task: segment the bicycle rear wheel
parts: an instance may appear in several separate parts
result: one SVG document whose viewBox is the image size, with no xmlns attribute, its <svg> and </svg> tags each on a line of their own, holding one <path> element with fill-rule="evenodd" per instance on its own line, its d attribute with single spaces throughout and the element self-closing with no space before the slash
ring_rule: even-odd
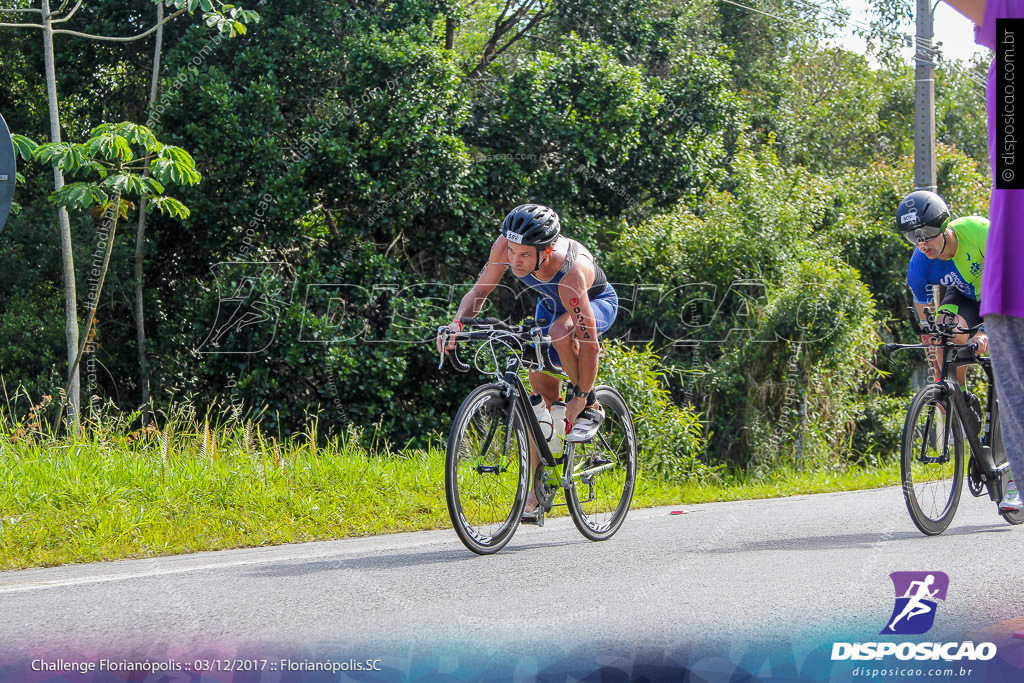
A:
<svg viewBox="0 0 1024 683">
<path fill-rule="evenodd" d="M 917 528 L 926 535 L 935 535 L 943 532 L 953 519 L 960 498 L 963 479 L 964 450 L 960 422 L 954 415 L 951 399 L 937 385 L 930 385 L 920 390 L 911 402 L 903 432 L 901 446 L 901 466 L 903 491 L 908 511 Z"/>
<path fill-rule="evenodd" d="M 572 475 L 573 485 L 565 492 L 571 518 L 581 533 L 590 540 L 599 541 L 608 539 L 619 529 L 628 511 L 635 488 L 638 456 L 635 430 L 630 413 L 623 398 L 613 387 L 599 385 L 596 389 L 597 399 L 604 408 L 605 418 L 595 438 L 589 443 L 577 444 Z"/>
<path fill-rule="evenodd" d="M 520 522 L 529 484 L 529 452 L 525 422 L 518 405 L 514 403 L 510 425 L 508 412 L 510 400 L 498 385 L 483 385 L 470 393 L 461 406 L 453 422 L 448 442 L 445 479 L 447 507 L 456 532 L 468 549 L 479 554 L 490 554 L 498 551 L 510 540 Z"/>
</svg>

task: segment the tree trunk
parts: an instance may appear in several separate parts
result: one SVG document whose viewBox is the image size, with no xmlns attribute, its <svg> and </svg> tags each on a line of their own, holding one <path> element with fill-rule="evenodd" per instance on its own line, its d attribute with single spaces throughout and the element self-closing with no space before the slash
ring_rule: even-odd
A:
<svg viewBox="0 0 1024 683">
<path fill-rule="evenodd" d="M 445 49 L 450 50 L 454 49 L 455 39 L 455 31 L 457 23 L 456 19 L 452 17 L 446 17 L 446 28 Z"/>
<path fill-rule="evenodd" d="M 145 236 L 147 214 L 146 209 L 146 198 L 140 200 L 135 251 L 135 294 L 139 377 L 141 396 L 141 407 L 142 425 L 146 426 L 152 421 L 150 387 L 149 364 L 146 348 L 144 305 L 143 275 Z M 158 27 L 156 35 L 148 110 L 152 114 L 156 101 L 160 69 L 163 26 L 163 4 L 157 6 L 157 19 Z M 143 175 L 150 176 L 148 167 Z"/>
<path fill-rule="evenodd" d="M 80 378 L 76 361 L 79 342 L 79 332 L 77 316 L 77 298 L 75 274 L 69 216 L 65 208 L 61 207 L 58 212 L 65 300 L 65 331 L 69 369 L 66 399 L 71 423 L 77 433 L 80 422 Z M 54 143 L 61 143 L 61 136 L 54 60 L 53 37 L 49 0 L 42 0 L 42 18 L 46 83 L 50 125 L 50 140 Z M 54 187 L 57 192 L 64 186 L 64 177 L 59 165 L 54 164 Z"/>
<path fill-rule="evenodd" d="M 111 223 L 99 279 L 95 296 L 92 300 L 87 320 L 84 339 L 78 349 L 72 365 L 72 372 L 77 371 L 85 351 L 91 330 L 95 320 L 95 316 L 106 275 L 108 271 L 112 248 L 115 240 L 118 221 L 120 215 L 121 193 L 116 193 L 107 211 L 113 213 L 109 219 Z"/>
</svg>

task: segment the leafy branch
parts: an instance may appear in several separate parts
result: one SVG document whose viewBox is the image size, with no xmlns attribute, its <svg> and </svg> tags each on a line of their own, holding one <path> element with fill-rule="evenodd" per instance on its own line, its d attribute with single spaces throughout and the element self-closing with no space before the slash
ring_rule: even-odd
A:
<svg viewBox="0 0 1024 683">
<path fill-rule="evenodd" d="M 93 210 L 94 214 L 103 216 L 109 227 L 98 285 L 92 298 L 86 330 L 69 374 L 73 377 L 88 344 L 101 292 L 109 266 L 118 220 L 126 217 L 135 206 L 131 199 L 144 200 L 146 211 L 151 212 L 155 209 L 171 217 L 186 219 L 190 214 L 189 209 L 179 200 L 165 194 L 167 185 L 189 186 L 199 183 L 202 178 L 191 155 L 182 148 L 161 143 L 148 127 L 128 122 L 99 125 L 91 131 L 89 139 L 83 143 L 51 143 L 38 145 L 24 136 L 13 135 L 15 148 L 22 157 L 60 168 L 64 173 L 87 176 L 86 180 L 70 183 L 50 195 L 50 202 L 72 210 Z M 70 382 L 64 395 L 70 392 Z"/>
<path fill-rule="evenodd" d="M 261 20 L 257 12 L 222 2 L 221 0 L 153 0 L 154 4 L 177 10 L 155 24 L 145 31 L 131 36 L 108 36 L 84 33 L 68 29 L 53 28 L 52 33 L 110 42 L 129 42 L 141 39 L 153 33 L 160 27 L 177 17 L 185 13 L 193 14 L 198 10 L 202 12 L 203 20 L 207 26 L 216 28 L 220 33 L 226 33 L 231 37 L 246 33 L 246 24 L 257 23 Z M 0 27 L 15 28 L 31 28 L 46 29 L 45 23 L 58 24 L 67 22 L 75 15 L 82 4 L 83 0 L 79 0 L 68 13 L 61 16 L 69 2 L 65 2 L 55 11 L 44 17 L 42 10 L 31 8 L 12 10 L 0 10 L 0 12 L 33 12 L 39 14 L 45 22 L 40 24 L 19 22 L 15 23 L 0 23 Z"/>
<path fill-rule="evenodd" d="M 506 0 L 500 14 L 496 19 L 492 33 L 484 46 L 480 61 L 467 75 L 467 79 L 474 79 L 482 75 L 493 61 L 515 43 L 524 37 L 528 32 L 553 14 L 554 10 L 547 0 L 526 0 L 513 9 L 514 0 Z M 498 46 L 511 32 L 512 34 L 502 46 Z M 531 17 L 531 12 L 535 12 Z"/>
</svg>

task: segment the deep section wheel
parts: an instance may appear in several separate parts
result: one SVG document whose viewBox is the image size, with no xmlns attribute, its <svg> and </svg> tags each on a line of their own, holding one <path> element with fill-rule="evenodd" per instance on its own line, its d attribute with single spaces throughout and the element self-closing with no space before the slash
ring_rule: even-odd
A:
<svg viewBox="0 0 1024 683">
<path fill-rule="evenodd" d="M 608 539 L 619 529 L 628 511 L 636 483 L 638 454 L 636 434 L 630 413 L 623 399 L 614 388 L 599 385 L 596 389 L 597 400 L 604 407 L 605 417 L 595 438 L 586 444 L 576 444 L 571 487 L 565 492 L 571 518 L 581 533 L 590 540 L 599 541 Z"/>
<path fill-rule="evenodd" d="M 530 482 L 528 443 L 524 419 L 517 404 L 511 402 L 497 385 L 484 385 L 474 390 L 462 404 L 453 422 L 447 448 L 445 483 L 448 510 L 456 532 L 466 547 L 478 554 L 490 554 L 498 551 L 510 540 L 519 524 Z"/>
<path fill-rule="evenodd" d="M 901 467 L 903 491 L 909 513 L 918 529 L 927 535 L 935 535 L 945 531 L 953 518 L 961 495 L 964 461 L 964 448 L 960 422 L 956 416 L 950 399 L 939 385 L 929 385 L 919 391 L 911 402 L 903 432 L 901 446 Z"/>
</svg>

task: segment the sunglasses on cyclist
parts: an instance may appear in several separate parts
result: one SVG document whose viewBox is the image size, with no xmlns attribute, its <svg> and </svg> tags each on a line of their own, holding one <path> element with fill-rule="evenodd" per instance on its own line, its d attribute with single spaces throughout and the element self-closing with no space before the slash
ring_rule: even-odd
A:
<svg viewBox="0 0 1024 683">
<path fill-rule="evenodd" d="M 943 228 L 939 226 L 926 225 L 907 231 L 902 231 L 904 236 L 911 244 L 916 245 L 922 242 L 929 241 L 938 237 L 943 233 Z"/>
</svg>

